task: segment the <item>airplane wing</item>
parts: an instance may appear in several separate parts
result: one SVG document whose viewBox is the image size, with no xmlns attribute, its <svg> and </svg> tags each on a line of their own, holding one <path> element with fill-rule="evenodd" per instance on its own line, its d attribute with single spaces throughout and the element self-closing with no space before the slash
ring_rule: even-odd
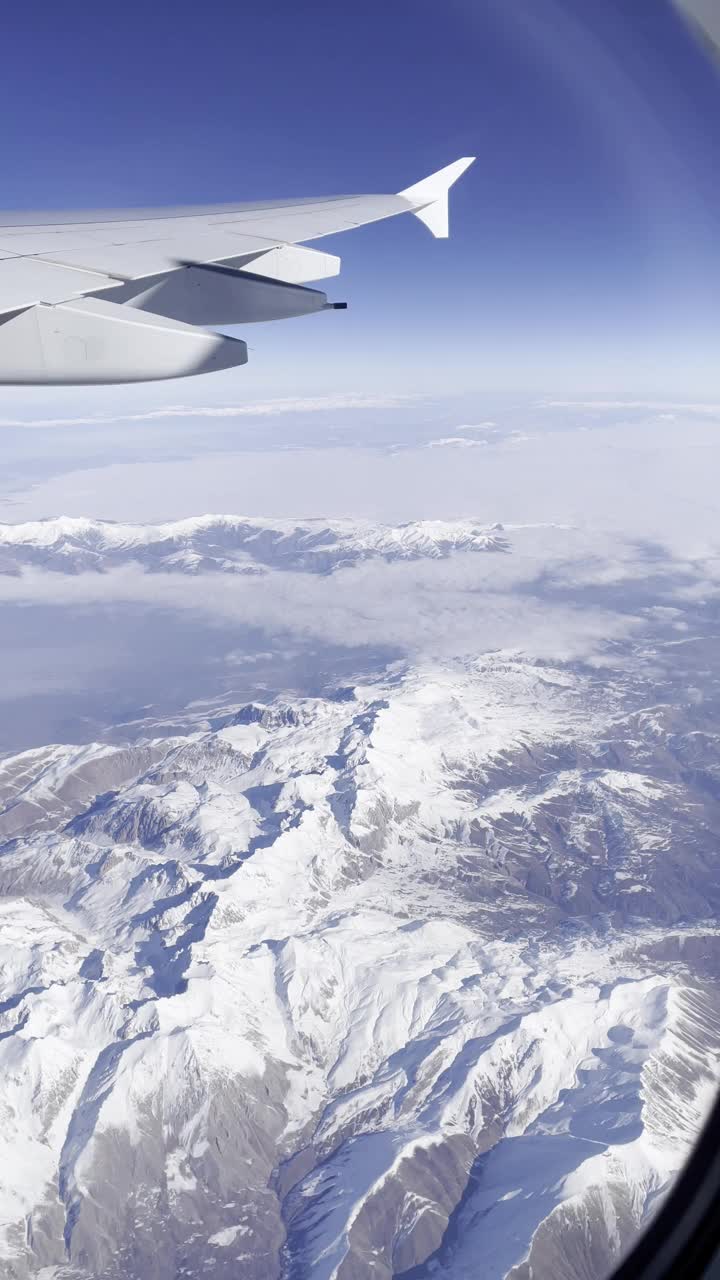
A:
<svg viewBox="0 0 720 1280">
<path fill-rule="evenodd" d="M 0 384 L 64 384 L 113 383 L 171 378 L 239 366 L 247 361 L 247 344 L 236 338 L 206 331 L 203 326 L 231 325 L 296 316 L 332 307 L 324 293 L 305 285 L 338 274 L 341 259 L 304 245 L 308 241 L 411 211 L 438 237 L 448 235 L 448 189 L 473 161 L 465 157 L 397 194 L 356 196 L 156 210 L 131 210 L 78 214 L 0 215 Z"/>
</svg>

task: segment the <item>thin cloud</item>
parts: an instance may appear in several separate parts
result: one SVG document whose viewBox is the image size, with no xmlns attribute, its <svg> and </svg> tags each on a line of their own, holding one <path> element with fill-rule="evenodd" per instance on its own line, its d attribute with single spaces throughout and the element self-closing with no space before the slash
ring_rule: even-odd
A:
<svg viewBox="0 0 720 1280">
<path fill-rule="evenodd" d="M 449 447 L 464 448 L 474 448 L 486 446 L 487 440 L 480 440 L 464 437 L 444 437 L 429 441 L 425 448 Z"/>
<path fill-rule="evenodd" d="M 0 419 L 0 427 L 38 429 L 84 426 L 106 426 L 124 422 L 144 422 L 182 418 L 198 418 L 229 419 L 245 417 L 265 417 L 293 413 L 383 409 L 399 409 L 424 398 L 413 394 L 374 394 L 344 393 L 334 395 L 297 398 L 288 397 L 254 402 L 241 405 L 211 406 L 196 406 L 176 405 L 114 415 L 92 415 L 77 417 L 32 419 L 12 418 Z"/>
<path fill-rule="evenodd" d="M 720 417 L 720 404 L 713 403 L 674 402 L 643 400 L 543 400 L 538 402 L 538 407 L 542 409 L 575 409 L 591 411 L 643 411 L 657 413 L 670 420 L 675 413 L 693 414 L 703 417 Z"/>
<path fill-rule="evenodd" d="M 466 431 L 470 432 L 479 431 L 495 431 L 498 427 L 497 422 L 490 420 L 472 424 L 464 424 L 458 425 L 455 429 L 458 431 Z"/>
</svg>

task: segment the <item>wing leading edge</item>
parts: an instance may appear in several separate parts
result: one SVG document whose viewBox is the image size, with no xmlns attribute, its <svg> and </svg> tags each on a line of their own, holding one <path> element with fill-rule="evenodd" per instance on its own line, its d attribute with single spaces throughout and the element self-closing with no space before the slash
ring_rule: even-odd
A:
<svg viewBox="0 0 720 1280">
<path fill-rule="evenodd" d="M 0 384 L 112 383 L 172 378 L 246 363 L 247 349 L 241 340 L 193 328 L 286 318 L 332 307 L 325 294 L 304 284 L 338 274 L 341 259 L 308 247 L 302 243 L 403 213 L 414 212 L 437 237 L 448 235 L 448 190 L 473 160 L 464 158 L 395 195 L 345 197 L 175 210 L 112 211 L 93 215 L 0 215 Z"/>
</svg>

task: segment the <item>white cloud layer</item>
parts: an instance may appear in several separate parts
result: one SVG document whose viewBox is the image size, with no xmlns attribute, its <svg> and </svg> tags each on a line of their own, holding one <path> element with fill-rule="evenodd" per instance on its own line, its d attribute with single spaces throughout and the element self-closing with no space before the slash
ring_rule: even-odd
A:
<svg viewBox="0 0 720 1280">
<path fill-rule="evenodd" d="M 0 428 L 62 428 L 82 426 L 106 426 L 121 422 L 149 422 L 170 419 L 229 419 L 247 417 L 269 417 L 283 414 L 403 408 L 421 398 L 413 395 L 348 393 L 296 398 L 291 397 L 263 400 L 240 405 L 206 406 L 174 405 L 158 408 L 124 412 L 116 415 L 97 415 L 57 418 L 0 418 Z"/>
<path fill-rule="evenodd" d="M 186 576 L 146 573 L 137 565 L 102 574 L 90 573 L 68 576 L 32 569 L 17 577 L 0 577 L 0 604 L 36 604 L 78 608 L 125 604 L 195 614 L 226 630 L 231 643 L 234 626 L 259 628 L 272 637 L 288 634 L 332 645 L 368 645 L 394 648 L 413 659 L 462 656 L 509 648 L 537 657 L 563 659 L 599 657 L 610 638 L 622 639 L 641 623 L 641 613 L 620 612 L 572 595 L 586 586 L 581 561 L 573 568 L 558 559 L 555 585 L 562 588 L 558 596 L 533 589 L 543 562 L 532 556 L 459 554 L 443 562 L 366 563 L 325 577 L 276 570 L 262 577 Z M 627 564 L 617 568 L 614 582 L 631 581 L 643 572 Z M 598 580 L 599 569 L 593 565 L 589 577 Z M 614 579 L 608 569 L 599 585 Z"/>
</svg>

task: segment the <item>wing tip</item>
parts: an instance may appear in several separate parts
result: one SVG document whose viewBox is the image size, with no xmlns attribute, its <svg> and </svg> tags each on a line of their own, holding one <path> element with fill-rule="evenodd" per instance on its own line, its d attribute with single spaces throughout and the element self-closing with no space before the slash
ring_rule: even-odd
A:
<svg viewBox="0 0 720 1280">
<path fill-rule="evenodd" d="M 448 195 L 450 188 L 475 161 L 476 157 L 462 157 L 398 193 L 404 199 L 410 204 L 411 210 L 429 229 L 436 238 L 448 238 L 449 231 Z"/>
</svg>

